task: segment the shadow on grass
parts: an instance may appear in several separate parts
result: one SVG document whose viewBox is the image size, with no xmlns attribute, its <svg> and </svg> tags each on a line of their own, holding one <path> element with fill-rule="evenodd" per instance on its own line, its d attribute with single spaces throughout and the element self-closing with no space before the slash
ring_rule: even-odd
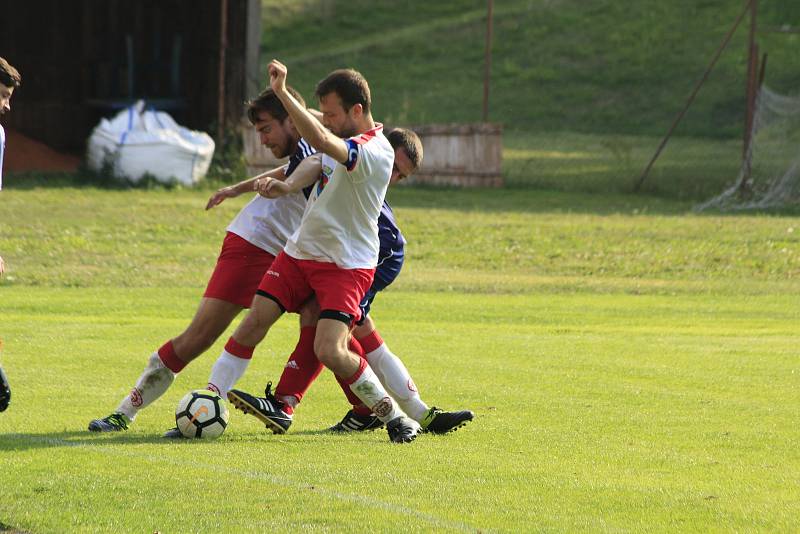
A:
<svg viewBox="0 0 800 534">
<path fill-rule="evenodd" d="M 62 189 L 87 188 L 112 191 L 139 190 L 180 190 L 188 187 L 176 182 L 163 182 L 150 175 L 146 174 L 137 182 L 116 178 L 109 172 L 95 172 L 85 168 L 81 168 L 75 172 L 11 172 L 4 175 L 4 187 L 11 190 L 28 191 L 36 189 Z M 238 177 L 226 175 L 222 176 L 208 176 L 198 183 L 194 188 L 204 190 L 217 189 L 240 181 Z"/>
<path fill-rule="evenodd" d="M 182 185 L 175 183 L 163 183 L 150 176 L 146 175 L 138 182 L 134 183 L 129 181 L 117 179 L 102 173 L 95 173 L 84 168 L 74 173 L 64 172 L 17 172 L 4 175 L 4 188 L 23 191 L 27 190 L 42 189 L 88 188 L 112 191 L 137 190 L 163 190 L 182 189 Z M 211 181 L 207 182 L 212 185 Z"/>
<path fill-rule="evenodd" d="M 467 189 L 421 186 L 396 188 L 389 191 L 387 198 L 393 207 L 426 208 L 459 212 L 500 212 L 612 215 L 653 215 L 676 216 L 688 215 L 703 216 L 800 216 L 800 206 L 776 209 L 719 211 L 712 210 L 701 212 L 693 211 L 699 202 L 675 199 L 649 194 L 592 193 L 549 190 L 539 190 L 531 188 Z"/>
<path fill-rule="evenodd" d="M 591 192 L 537 189 L 533 187 L 483 188 L 462 188 L 416 185 L 391 188 L 387 196 L 393 207 L 426 208 L 459 212 L 500 212 L 614 215 L 660 215 L 675 216 L 691 214 L 702 216 L 741 216 L 745 215 L 794 216 L 800 215 L 800 206 L 768 210 L 709 211 L 697 213 L 693 211 L 698 202 L 693 200 L 678 200 L 662 194 L 629 194 L 614 192 Z M 137 190 L 183 190 L 184 186 L 162 183 L 148 177 L 136 184 L 120 181 L 86 170 L 75 173 L 13 173 L 5 177 L 4 184 L 7 190 L 22 190 L 70 188 L 87 188 L 114 191 Z M 229 182 L 212 178 L 201 182 L 193 189 L 205 192 L 230 184 Z"/>
<path fill-rule="evenodd" d="M 169 446 L 178 443 L 188 446 L 207 445 L 216 441 L 199 439 L 172 439 L 162 437 L 162 433 L 148 434 L 125 432 L 103 433 L 94 433 L 82 430 L 44 433 L 16 433 L 0 434 L 0 451 L 22 451 L 36 449 L 71 447 L 99 447 L 113 445 L 139 445 L 144 444 L 165 445 Z M 216 442 L 222 445 L 232 441 L 251 441 L 260 443 L 273 437 L 272 432 L 267 432 L 255 434 L 249 433 L 234 432 L 225 434 L 225 438 L 221 438 Z M 345 435 L 331 432 L 326 429 L 297 431 L 284 435 L 275 435 L 274 438 L 298 437 L 293 441 L 302 441 L 306 438 L 326 435 L 334 438 Z"/>
<path fill-rule="evenodd" d="M 131 188 L 128 184 L 102 176 L 87 170 L 80 170 L 76 172 L 9 172 L 4 175 L 4 188 L 18 190 L 30 190 L 42 188 L 76 188 L 87 187 L 112 190 L 122 190 Z"/>
<path fill-rule="evenodd" d="M 46 448 L 93 446 L 128 444 L 132 445 L 141 444 L 168 444 L 176 442 L 170 439 L 162 438 L 160 434 L 147 435 L 126 433 L 91 433 L 87 431 L 65 431 L 61 432 L 41 433 L 12 433 L 0 435 L 0 451 L 17 451 Z M 195 440 L 184 440 L 189 444 Z"/>
<path fill-rule="evenodd" d="M 607 215 L 612 214 L 625 214 L 638 215 L 648 213 L 652 214 L 677 215 L 691 213 L 692 203 L 644 195 L 627 195 L 623 194 L 572 192 L 548 190 L 539 190 L 531 188 L 514 188 L 492 189 L 487 188 L 471 189 L 415 186 L 399 188 L 390 191 L 387 198 L 393 207 L 428 208 L 440 210 L 488 212 L 553 213 L 566 213 Z"/>
<path fill-rule="evenodd" d="M 0 521 L 0 533 L 7 534 L 28 534 L 28 531 L 21 530 Z"/>
</svg>

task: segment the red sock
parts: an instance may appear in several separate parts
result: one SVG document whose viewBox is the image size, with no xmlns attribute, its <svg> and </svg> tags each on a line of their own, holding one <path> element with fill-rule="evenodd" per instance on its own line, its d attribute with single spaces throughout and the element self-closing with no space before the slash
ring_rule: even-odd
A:
<svg viewBox="0 0 800 534">
<path fill-rule="evenodd" d="M 171 339 L 159 348 L 158 353 L 163 364 L 174 373 L 179 373 L 188 363 L 179 359 L 175 351 L 172 341 Z"/>
<path fill-rule="evenodd" d="M 239 343 L 232 337 L 230 337 L 224 348 L 230 354 L 238 358 L 245 359 L 252 359 L 253 354 L 255 347 L 251 347 L 243 345 Z"/>
<path fill-rule="evenodd" d="M 283 371 L 275 391 L 276 397 L 293 396 L 300 402 L 307 390 L 320 373 L 324 367 L 319 361 L 314 351 L 314 341 L 316 333 L 316 327 L 302 327 L 300 333 L 299 340 Z"/>
<path fill-rule="evenodd" d="M 356 406 L 355 404 L 353 407 L 353 412 L 354 412 L 359 415 L 370 415 L 372 414 L 372 410 L 364 404 L 360 402 L 360 404 Z"/>
<path fill-rule="evenodd" d="M 367 408 L 362 402 L 360 398 L 352 391 L 349 385 L 360 376 L 367 364 L 363 349 L 357 340 L 351 337 L 348 346 L 350 350 L 358 355 L 361 359 L 359 370 L 351 377 L 347 379 L 342 379 L 336 375 L 336 378 L 348 401 L 354 407 L 354 411 L 363 415 L 367 415 L 371 413 L 371 409 Z M 357 412 L 359 407 L 362 408 L 362 412 Z M 363 412 L 365 408 L 366 413 Z"/>
<path fill-rule="evenodd" d="M 365 354 L 371 353 L 383 344 L 384 342 L 379 334 L 376 329 L 371 332 L 363 337 L 358 339 L 358 341 L 361 345 Z"/>
</svg>

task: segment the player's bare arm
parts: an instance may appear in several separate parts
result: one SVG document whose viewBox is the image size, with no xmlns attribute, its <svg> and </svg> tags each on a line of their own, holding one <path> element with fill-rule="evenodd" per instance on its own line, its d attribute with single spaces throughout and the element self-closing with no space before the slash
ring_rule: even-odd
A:
<svg viewBox="0 0 800 534">
<path fill-rule="evenodd" d="M 274 58 L 268 65 L 268 70 L 270 77 L 270 86 L 278 97 L 291 118 L 297 130 L 306 141 L 319 151 L 325 153 L 341 163 L 348 161 L 348 148 L 342 139 L 331 132 L 310 112 L 292 97 L 286 89 L 287 67 Z"/>
<path fill-rule="evenodd" d="M 321 170 L 321 157 L 318 153 L 306 158 L 299 164 L 290 177 L 283 181 L 269 177 L 258 180 L 254 183 L 254 189 L 263 196 L 269 198 L 275 198 L 293 193 L 299 191 L 308 186 L 313 184 L 319 177 Z"/>
<path fill-rule="evenodd" d="M 224 187 L 216 191 L 209 199 L 205 209 L 208 210 L 222 203 L 225 199 L 238 197 L 242 194 L 253 191 L 257 180 L 269 178 L 280 180 L 285 180 L 284 167 L 280 167 L 263 173 L 234 185 Z"/>
</svg>

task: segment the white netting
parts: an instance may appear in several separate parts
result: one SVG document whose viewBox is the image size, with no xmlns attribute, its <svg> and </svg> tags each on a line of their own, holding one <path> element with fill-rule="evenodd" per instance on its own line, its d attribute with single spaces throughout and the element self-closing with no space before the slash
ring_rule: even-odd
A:
<svg viewBox="0 0 800 534">
<path fill-rule="evenodd" d="M 762 85 L 756 99 L 756 106 L 749 148 L 738 177 L 734 184 L 721 194 L 697 207 L 698 211 L 710 208 L 725 210 L 767 208 L 794 205 L 800 205 L 800 96 L 783 96 Z"/>
</svg>

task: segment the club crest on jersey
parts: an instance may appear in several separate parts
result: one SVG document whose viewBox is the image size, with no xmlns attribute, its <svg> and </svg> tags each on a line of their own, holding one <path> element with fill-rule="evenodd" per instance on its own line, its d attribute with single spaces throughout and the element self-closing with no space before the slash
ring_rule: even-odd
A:
<svg viewBox="0 0 800 534">
<path fill-rule="evenodd" d="M 327 165 L 323 165 L 322 172 L 318 180 L 317 184 L 317 188 L 316 192 L 317 196 L 323 191 L 329 180 L 329 176 L 333 173 L 333 168 Z"/>
</svg>

